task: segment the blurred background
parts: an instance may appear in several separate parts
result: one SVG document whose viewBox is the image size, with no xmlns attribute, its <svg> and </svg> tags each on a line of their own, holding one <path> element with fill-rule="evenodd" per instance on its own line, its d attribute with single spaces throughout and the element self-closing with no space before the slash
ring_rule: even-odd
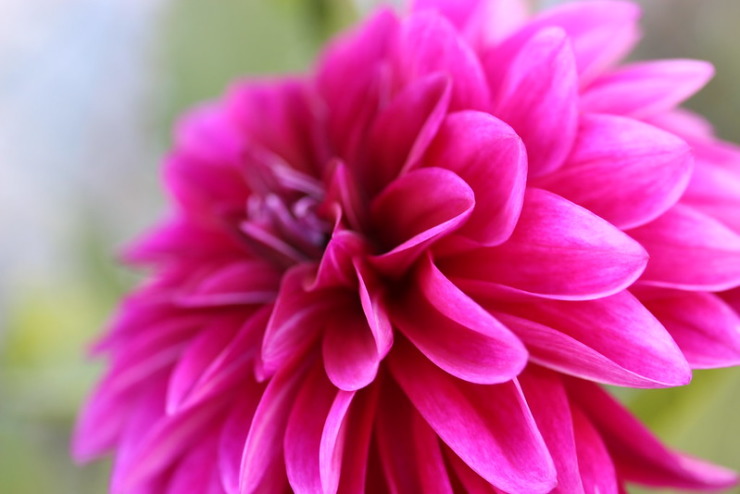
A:
<svg viewBox="0 0 740 494">
<path fill-rule="evenodd" d="M 0 0 L 0 355 L 0 494 L 105 494 L 108 463 L 77 467 L 68 458 L 68 443 L 76 412 L 103 365 L 85 358 L 85 348 L 101 329 L 120 296 L 137 280 L 137 275 L 118 265 L 115 255 L 122 245 L 159 218 L 165 206 L 159 184 L 159 161 L 169 145 L 169 130 L 176 116 L 195 102 L 218 96 L 232 79 L 243 75 L 307 70 L 323 41 L 378 2 L 371 0 L 144 0 Z M 688 57 L 711 60 L 718 68 L 716 79 L 688 105 L 711 118 L 723 138 L 740 142 L 740 1 L 644 0 L 644 41 L 635 58 Z M 621 391 L 620 395 L 668 444 L 740 470 L 740 369 L 696 373 L 693 385 L 679 389 L 646 393 Z"/>
</svg>

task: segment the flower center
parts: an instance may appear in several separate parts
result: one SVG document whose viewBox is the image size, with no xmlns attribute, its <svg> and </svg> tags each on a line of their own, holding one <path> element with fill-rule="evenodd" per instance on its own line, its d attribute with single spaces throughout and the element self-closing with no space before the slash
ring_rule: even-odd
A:
<svg viewBox="0 0 740 494">
<path fill-rule="evenodd" d="M 253 192 L 247 203 L 247 219 L 241 223 L 240 228 L 251 247 L 257 253 L 283 267 L 287 267 L 300 262 L 320 259 L 328 241 L 331 231 L 331 225 L 317 213 L 324 195 L 322 184 L 311 177 L 284 165 L 280 164 L 271 166 L 256 166 L 248 178 Z"/>
</svg>

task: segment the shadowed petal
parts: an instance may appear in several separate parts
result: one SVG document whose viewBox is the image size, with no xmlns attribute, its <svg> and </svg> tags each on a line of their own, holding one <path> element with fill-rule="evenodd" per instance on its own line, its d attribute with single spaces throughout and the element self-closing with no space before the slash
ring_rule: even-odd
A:
<svg viewBox="0 0 740 494">
<path fill-rule="evenodd" d="M 691 370 L 679 348 L 666 330 L 636 298 L 626 291 L 597 300 L 576 302 L 539 300 L 533 303 L 501 303 L 490 306 L 495 316 L 515 332 L 525 343 L 530 350 L 532 360 L 567 374 L 610 384 L 635 387 L 661 387 L 687 384 L 691 378 Z"/>
<path fill-rule="evenodd" d="M 575 406 L 572 411 L 578 458 L 578 466 L 584 490 L 587 493 L 612 494 L 619 494 L 619 485 L 613 461 L 599 433 L 584 414 Z"/>
<path fill-rule="evenodd" d="M 508 241 L 497 247 L 478 249 L 461 255 L 449 257 L 437 262 L 443 272 L 464 290 L 485 296 L 526 293 L 548 298 L 567 300 L 579 300 L 601 298 L 618 292 L 632 284 L 642 272 L 647 261 L 647 254 L 639 244 L 610 224 L 584 209 L 552 193 L 530 187 L 526 193 L 521 216 L 514 233 Z"/>
<path fill-rule="evenodd" d="M 339 492 L 349 494 L 365 494 L 365 484 L 368 471 L 370 445 L 375 422 L 379 386 L 372 386 L 356 393 L 347 413 L 346 424 L 346 429 L 351 432 L 351 440 L 345 441 L 339 488 Z"/>
<path fill-rule="evenodd" d="M 449 170 L 438 168 L 421 168 L 407 174 L 390 184 L 380 195 L 375 198 L 371 206 L 371 214 L 372 220 L 384 245 L 388 247 L 388 252 L 371 258 L 372 264 L 385 272 L 399 275 L 420 256 L 430 244 L 460 227 L 472 212 L 475 202 L 473 190 L 457 175 Z"/>
<path fill-rule="evenodd" d="M 526 182 L 527 167 L 526 154 L 521 140 L 507 124 L 485 113 L 466 111 L 448 116 L 424 159 L 424 165 L 449 169 L 457 174 L 471 186 L 475 195 L 476 206 L 469 220 L 461 229 L 459 233 L 487 245 L 496 245 L 507 239 L 513 231 L 521 210 Z"/>
<path fill-rule="evenodd" d="M 362 311 L 358 306 L 336 311 L 327 320 L 322 345 L 322 354 L 326 372 L 332 383 L 340 389 L 348 391 L 355 391 L 368 385 L 375 379 L 381 357 L 378 353 L 375 340 Z"/>
<path fill-rule="evenodd" d="M 632 64 L 600 77 L 581 94 L 581 108 L 587 112 L 616 114 L 638 118 L 644 118 L 654 114 L 670 110 L 677 106 L 701 89 L 715 73 L 711 63 L 695 60 L 664 60 Z"/>
<path fill-rule="evenodd" d="M 556 474 L 553 463 L 518 387 L 514 382 L 490 386 L 473 385 L 453 378 L 436 367 L 406 342 L 397 342 L 389 358 L 390 368 L 396 380 L 419 412 L 443 441 L 472 469 L 489 482 L 503 490 L 510 492 L 547 493 L 555 486 Z"/>
<path fill-rule="evenodd" d="M 629 231 L 630 236 L 642 244 L 650 255 L 650 260 L 641 281 L 657 286 L 690 290 L 722 291 L 740 285 L 740 236 L 716 220 L 690 207 L 678 204 L 653 222 Z"/>
<path fill-rule="evenodd" d="M 636 227 L 653 220 L 677 202 L 686 188 L 693 169 L 693 161 L 689 146 L 682 140 L 655 127 L 627 118 L 602 115 L 587 115 L 582 117 L 578 137 L 565 166 L 534 184 L 558 194 L 588 209 L 621 229 Z"/>
</svg>

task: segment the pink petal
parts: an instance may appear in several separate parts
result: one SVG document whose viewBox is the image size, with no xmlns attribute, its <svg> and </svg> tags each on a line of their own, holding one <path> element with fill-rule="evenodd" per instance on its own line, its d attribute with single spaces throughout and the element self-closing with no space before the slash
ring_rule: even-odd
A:
<svg viewBox="0 0 740 494">
<path fill-rule="evenodd" d="M 384 382 L 378 414 L 376 429 L 378 448 L 386 480 L 392 492 L 409 493 L 453 494 L 442 455 L 438 438 L 400 390 L 391 380 Z"/>
<path fill-rule="evenodd" d="M 485 113 L 467 111 L 449 115 L 424 159 L 424 164 L 428 166 L 446 168 L 456 173 L 471 186 L 475 194 L 476 206 L 468 222 L 461 228 L 460 233 L 487 245 L 498 245 L 510 236 L 517 222 L 523 201 L 527 170 L 526 152 L 520 139 L 508 125 Z"/>
<path fill-rule="evenodd" d="M 450 106 L 451 110 L 469 109 L 485 109 L 489 101 L 489 94 L 483 71 L 476 55 L 445 18 L 433 12 L 426 11 L 414 14 L 403 23 L 398 42 L 391 60 L 397 79 L 396 83 L 398 87 L 404 87 L 414 81 L 430 74 L 441 72 L 449 76 L 452 83 L 452 89 Z"/>
<path fill-rule="evenodd" d="M 726 488 L 735 484 L 738 480 L 736 474 L 729 470 L 668 450 L 641 424 L 623 407 L 604 391 L 594 384 L 577 380 L 570 380 L 568 385 L 571 398 L 577 402 L 578 406 L 586 415 L 604 441 L 622 479 L 648 485 L 694 489 L 709 489 Z"/>
<path fill-rule="evenodd" d="M 349 494 L 364 494 L 366 478 L 369 467 L 369 454 L 372 434 L 375 422 L 379 386 L 371 386 L 355 394 L 346 419 L 346 429 L 351 432 L 351 440 L 345 441 L 344 448 L 339 488 L 339 492 Z"/>
<path fill-rule="evenodd" d="M 380 281 L 374 273 L 364 263 L 357 261 L 355 267 L 358 279 L 358 288 L 361 304 L 369 327 L 375 340 L 378 355 L 382 358 L 390 351 L 393 343 L 393 330 L 386 305 L 384 294 Z"/>
<path fill-rule="evenodd" d="M 451 283 L 434 265 L 430 258 L 425 258 L 412 284 L 391 316 L 395 326 L 428 358 L 441 369 L 465 381 L 483 384 L 505 383 L 520 373 L 527 361 L 527 353 L 520 341 L 507 329 Z"/>
<path fill-rule="evenodd" d="M 612 296 L 590 301 L 551 301 L 539 300 L 533 303 L 501 303 L 490 306 L 495 316 L 515 332 L 525 343 L 530 350 L 533 361 L 567 374 L 610 384 L 634 387 L 661 387 L 687 384 L 691 378 L 691 370 L 679 348 L 666 330 L 635 297 L 625 291 Z"/>
<path fill-rule="evenodd" d="M 628 232 L 630 236 L 642 244 L 650 255 L 650 260 L 641 281 L 657 286 L 690 290 L 722 291 L 740 285 L 740 235 L 733 232 L 715 219 L 705 215 L 690 207 L 678 204 L 653 222 Z"/>
<path fill-rule="evenodd" d="M 492 113 L 510 125 L 523 140 L 527 150 L 530 176 L 534 177 L 546 174 L 558 168 L 566 158 L 575 139 L 578 122 L 578 82 L 573 53 L 567 36 L 561 29 L 553 28 L 537 32 L 520 48 L 508 57 L 491 56 L 485 59 L 485 66 L 493 87 L 492 92 L 494 104 Z"/>
<path fill-rule="evenodd" d="M 435 73 L 413 81 L 396 96 L 393 100 L 378 116 L 371 129 L 369 145 L 370 160 L 364 179 L 366 189 L 373 192 L 381 189 L 416 164 L 437 132 L 450 104 L 451 82 L 447 75 L 440 73 Z"/>
<path fill-rule="evenodd" d="M 251 383 L 240 390 L 239 396 L 230 407 L 229 414 L 225 421 L 219 437 L 218 454 L 218 464 L 223 486 L 227 494 L 239 494 L 239 480 L 241 464 L 241 458 L 251 423 L 263 392 L 263 387 L 255 383 Z"/>
<path fill-rule="evenodd" d="M 619 483 L 611 456 L 599 433 L 584 414 L 579 409 L 574 407 L 572 411 L 576 443 L 578 455 L 578 466 L 584 491 L 588 493 L 619 494 Z"/>
<path fill-rule="evenodd" d="M 576 63 L 582 84 L 593 79 L 606 68 L 612 65 L 629 52 L 639 37 L 637 22 L 640 15 L 640 7 L 633 3 L 619 0 L 604 0 L 596 2 L 575 2 L 563 4 L 551 9 L 546 10 L 536 17 L 514 36 L 523 36 L 546 27 L 558 27 L 563 29 L 571 40 Z"/>
<path fill-rule="evenodd" d="M 389 357 L 390 368 L 396 380 L 419 412 L 441 439 L 472 469 L 489 482 L 503 490 L 510 492 L 547 493 L 555 486 L 556 478 L 555 468 L 517 384 L 513 382 L 489 386 L 473 385 L 453 378 L 435 366 L 405 342 L 396 342 L 395 350 Z"/>
<path fill-rule="evenodd" d="M 340 438 L 340 428 L 353 394 L 336 390 L 326 378 L 320 366 L 315 366 L 304 382 L 294 404 L 287 425 L 284 440 L 286 470 L 291 487 L 297 492 L 333 494 L 337 491 L 343 439 Z"/>
<path fill-rule="evenodd" d="M 375 340 L 362 311 L 359 306 L 351 306 L 343 310 L 336 311 L 326 322 L 326 328 L 323 336 L 322 349 L 323 360 L 326 372 L 332 383 L 340 389 L 347 391 L 353 391 L 363 388 L 372 382 L 376 376 L 381 358 L 377 351 Z"/>
<path fill-rule="evenodd" d="M 175 298 L 175 303 L 187 307 L 204 307 L 228 305 L 262 304 L 271 302 L 275 299 L 280 280 L 280 273 L 273 266 L 261 261 L 243 261 L 230 263 L 211 271 L 205 276 L 198 280 L 194 286 L 181 291 Z"/>
<path fill-rule="evenodd" d="M 359 30 L 351 33 L 335 41 L 325 53 L 319 65 L 317 80 L 318 91 L 332 112 L 328 112 L 327 131 L 338 157 L 351 164 L 356 160 L 359 147 L 380 105 L 380 98 L 386 76 L 382 64 L 396 38 L 400 23 L 390 9 L 382 9 Z"/>
<path fill-rule="evenodd" d="M 666 327 L 681 349 L 692 368 L 714 368 L 740 365 L 740 316 L 720 298 L 713 294 L 659 289 L 644 289 L 637 292 L 645 305 Z"/>
<path fill-rule="evenodd" d="M 740 235 L 740 214 L 736 214 L 740 207 L 740 168 L 727 166 L 716 162 L 700 150 L 695 148 L 696 164 L 691 180 L 685 194 L 682 198 L 682 202 L 720 221 Z M 738 153 L 735 161 L 740 164 L 740 153 Z"/>
<path fill-rule="evenodd" d="M 412 4 L 412 12 L 419 12 L 425 10 L 431 10 L 435 11 L 443 16 L 460 30 L 464 27 L 473 13 L 484 0 L 414 0 Z"/>
<path fill-rule="evenodd" d="M 633 283 L 642 272 L 647 260 L 647 255 L 641 246 L 610 224 L 582 208 L 552 193 L 528 187 L 519 222 L 511 238 L 500 246 L 480 249 L 441 260 L 438 264 L 444 273 L 464 290 L 481 295 L 532 294 L 547 298 L 566 300 L 579 300 L 600 298 L 619 292 Z"/>
<path fill-rule="evenodd" d="M 714 73 L 712 65 L 706 62 L 694 60 L 663 60 L 632 64 L 600 77 L 581 94 L 581 107 L 585 112 L 608 113 L 627 116 L 634 118 L 644 118 L 648 116 L 673 109 L 698 91 L 710 80 Z"/>
<path fill-rule="evenodd" d="M 304 375 L 307 369 L 303 366 L 292 366 L 284 367 L 272 377 L 254 414 L 242 454 L 239 483 L 239 494 L 252 494 L 264 491 L 265 484 L 270 484 L 278 479 L 273 478 L 272 472 L 284 472 L 283 459 L 283 439 L 294 402 L 302 384 L 305 380 Z"/>
<path fill-rule="evenodd" d="M 205 494 L 220 494 L 224 493 L 217 468 L 212 460 L 217 448 L 217 437 L 210 437 L 196 447 L 191 449 L 179 463 L 166 492 L 168 494 L 180 494 L 184 492 L 193 491 Z"/>
<path fill-rule="evenodd" d="M 262 346 L 261 358 L 264 369 L 267 373 L 273 372 L 286 362 L 302 352 L 313 342 L 323 324 L 322 315 L 333 302 L 332 298 L 328 297 L 322 291 L 307 292 L 304 287 L 308 275 L 313 268 L 310 264 L 299 264 L 290 269 L 284 274 L 278 297 L 266 329 Z"/>
<path fill-rule="evenodd" d="M 525 398 L 536 422 L 537 426 L 543 437 L 551 454 L 557 470 L 557 488 L 552 492 L 559 494 L 585 494 L 578 466 L 576 445 L 573 419 L 569 402 L 565 389 L 559 377 L 556 373 L 534 366 L 529 366 L 519 379 Z"/>
<path fill-rule="evenodd" d="M 421 255 L 430 244 L 458 228 L 465 222 L 472 212 L 475 202 L 473 190 L 458 176 L 449 170 L 438 168 L 423 168 L 412 171 L 390 184 L 380 195 L 375 198 L 371 206 L 371 216 L 382 243 L 387 249 L 386 253 L 371 258 L 372 264 L 385 272 L 400 274 Z"/>
<path fill-rule="evenodd" d="M 637 121 L 620 117 L 601 115 L 587 115 L 582 118 L 577 140 L 565 166 L 555 173 L 535 182 L 536 186 L 552 191 L 590 210 L 611 223 L 623 229 L 642 225 L 656 218 L 678 201 L 685 189 L 691 176 L 693 161 L 688 145 L 673 135 Z"/>
</svg>

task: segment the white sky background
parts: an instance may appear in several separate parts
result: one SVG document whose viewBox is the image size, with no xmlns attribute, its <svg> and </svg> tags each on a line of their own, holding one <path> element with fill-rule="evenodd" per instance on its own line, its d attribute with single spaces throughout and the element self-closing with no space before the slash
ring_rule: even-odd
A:
<svg viewBox="0 0 740 494">
<path fill-rule="evenodd" d="M 0 0 L 0 309 L 30 280 L 50 281 L 62 271 L 70 254 L 71 238 L 79 228 L 80 210 L 89 198 L 99 198 L 88 203 L 102 204 L 104 210 L 90 212 L 104 216 L 116 214 L 115 207 L 127 203 L 129 215 L 144 206 L 132 192 L 130 167 L 145 166 L 153 153 L 145 147 L 152 141 L 143 138 L 141 121 L 147 99 L 151 94 L 151 50 L 149 46 L 161 0 Z M 132 195 L 126 201 L 120 196 L 126 192 Z"/>
</svg>

